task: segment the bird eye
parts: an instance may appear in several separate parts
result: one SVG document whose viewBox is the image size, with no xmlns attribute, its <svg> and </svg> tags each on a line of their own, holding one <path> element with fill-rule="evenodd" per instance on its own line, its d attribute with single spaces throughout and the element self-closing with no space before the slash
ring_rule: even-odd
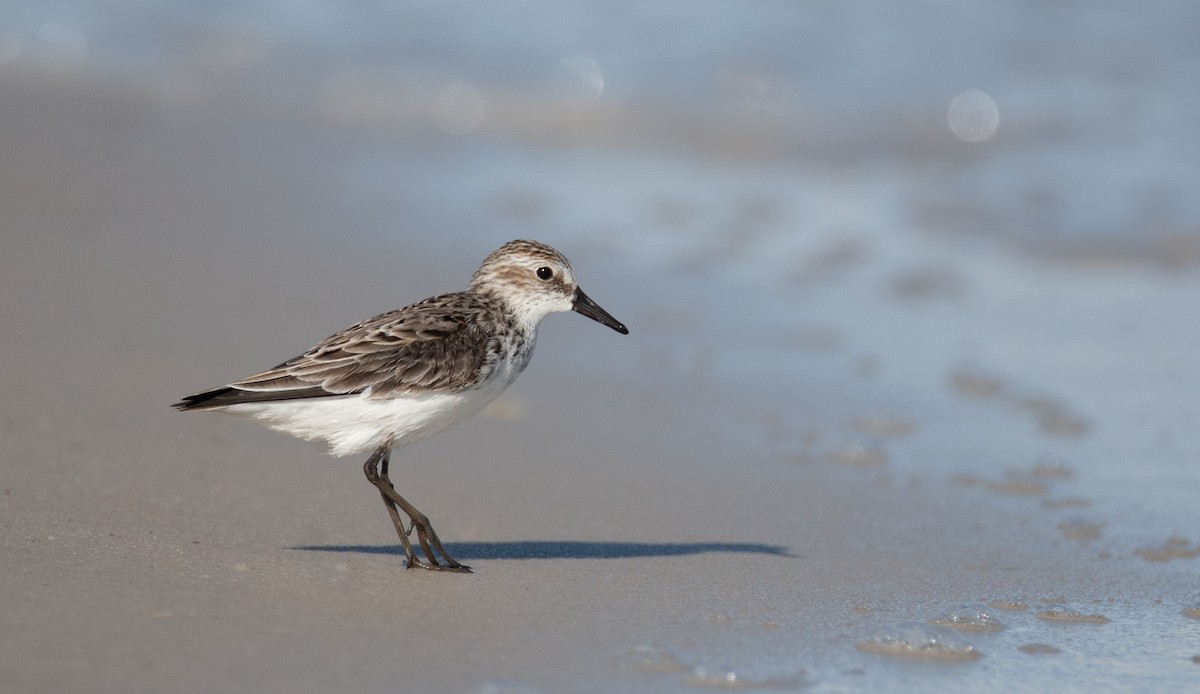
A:
<svg viewBox="0 0 1200 694">
<path fill-rule="evenodd" d="M 549 267 L 544 266 L 537 268 L 536 273 L 537 277 L 543 281 L 547 281 L 553 278 L 554 274 L 553 270 Z"/>
</svg>

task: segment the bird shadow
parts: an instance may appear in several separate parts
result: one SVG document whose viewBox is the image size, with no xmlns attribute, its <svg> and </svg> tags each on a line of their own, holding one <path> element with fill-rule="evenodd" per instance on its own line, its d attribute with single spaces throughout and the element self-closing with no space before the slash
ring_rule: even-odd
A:
<svg viewBox="0 0 1200 694">
<path fill-rule="evenodd" d="M 516 541 L 512 542 L 462 542 L 446 544 L 447 551 L 459 560 L 590 559 L 608 559 L 683 556 L 709 553 L 760 554 L 795 558 L 785 547 L 758 543 L 734 543 L 712 542 L 679 543 L 606 542 L 571 541 Z M 398 545 L 371 546 L 365 545 L 308 545 L 290 547 L 295 550 L 328 552 L 403 555 L 403 548 Z"/>
</svg>

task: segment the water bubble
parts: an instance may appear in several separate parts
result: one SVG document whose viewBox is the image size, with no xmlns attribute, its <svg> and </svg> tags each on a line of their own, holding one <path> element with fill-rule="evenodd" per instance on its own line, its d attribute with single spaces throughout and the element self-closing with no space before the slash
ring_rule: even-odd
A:
<svg viewBox="0 0 1200 694">
<path fill-rule="evenodd" d="M 804 671 L 800 671 L 784 674 L 765 676 L 748 675 L 728 667 L 705 667 L 701 666 L 692 670 L 683 680 L 688 685 L 715 689 L 736 690 L 763 689 L 785 689 L 802 687 L 805 683 Z"/>
<path fill-rule="evenodd" d="M 460 135 L 472 132 L 482 123 L 484 115 L 484 101 L 479 91 L 466 83 L 452 82 L 442 87 L 434 96 L 431 105 L 433 119 L 437 127 L 445 133 Z"/>
<path fill-rule="evenodd" d="M 943 626 L 933 626 L 917 622 L 902 622 L 878 632 L 856 646 L 862 651 L 921 659 L 938 660 L 966 660 L 976 658 L 982 655 L 973 645 L 956 631 Z"/>
<path fill-rule="evenodd" d="M 697 667 L 683 680 L 689 684 L 718 688 L 734 688 L 738 683 L 738 675 L 734 670 L 727 668 L 713 668 Z"/>
<path fill-rule="evenodd" d="M 983 631 L 994 631 L 1003 629 L 1001 622 L 984 607 L 976 605 L 960 605 L 938 618 L 931 620 L 933 624 L 952 627 L 960 630 Z"/>
<path fill-rule="evenodd" d="M 966 142 L 978 143 L 992 138 L 998 129 L 999 113 L 995 101 L 987 94 L 978 90 L 970 90 L 961 93 L 954 97 L 949 106 L 948 113 L 949 126 L 954 135 Z"/>
</svg>

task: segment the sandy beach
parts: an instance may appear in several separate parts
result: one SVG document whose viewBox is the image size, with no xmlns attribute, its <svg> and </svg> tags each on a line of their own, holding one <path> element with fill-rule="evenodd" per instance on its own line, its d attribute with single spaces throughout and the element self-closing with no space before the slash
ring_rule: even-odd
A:
<svg viewBox="0 0 1200 694">
<path fill-rule="evenodd" d="M 709 149 L 636 151 L 659 134 L 653 118 L 612 135 L 613 111 L 576 122 L 583 150 L 485 119 L 475 141 L 377 109 L 332 114 L 320 98 L 296 109 L 288 84 L 263 94 L 259 72 L 203 73 L 186 82 L 26 58 L 0 64 L 0 322 L 4 333 L 0 409 L 0 688 L 13 692 L 647 692 L 749 689 L 839 691 L 1187 690 L 1200 674 L 1199 531 L 1195 512 L 1200 328 L 1197 217 L 1182 206 L 1126 236 L 998 234 L 989 226 L 1074 218 L 1017 214 L 1004 193 L 946 206 L 950 179 L 982 186 L 959 141 L 875 167 L 817 145 L 818 135 L 786 144 L 814 159 L 799 168 L 740 137 L 714 144 L 720 118 L 689 124 Z M 569 254 L 586 292 L 631 328 L 626 338 L 573 314 L 547 319 L 530 370 L 488 411 L 454 431 L 396 453 L 393 477 L 473 575 L 407 571 L 391 525 L 360 465 L 231 417 L 171 411 L 177 397 L 261 370 L 362 318 L 462 286 L 487 252 L 516 236 L 538 237 Z M 996 156 L 1017 159 L 1045 134 L 1019 126 Z M 844 191 L 904 179 L 869 200 Z M 948 174 L 927 163 L 945 156 Z"/>
</svg>

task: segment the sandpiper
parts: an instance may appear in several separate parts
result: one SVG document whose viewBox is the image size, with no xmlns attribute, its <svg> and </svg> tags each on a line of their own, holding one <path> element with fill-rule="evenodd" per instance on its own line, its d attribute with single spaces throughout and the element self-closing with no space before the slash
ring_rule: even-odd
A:
<svg viewBox="0 0 1200 694">
<path fill-rule="evenodd" d="M 396 492 L 387 474 L 392 447 L 416 441 L 447 429 L 479 411 L 507 388 L 530 362 L 540 321 L 551 313 L 573 310 L 627 335 L 629 330 L 580 290 L 566 256 L 537 241 L 514 240 L 491 253 L 474 274 L 467 291 L 440 295 L 369 319 L 329 336 L 310 350 L 271 369 L 230 384 L 183 398 L 172 406 L 182 411 L 212 410 L 253 418 L 269 428 L 306 440 L 325 442 L 334 457 L 373 451 L 363 467 L 366 477 L 380 492 L 402 544 L 409 568 L 470 572 L 469 568 L 450 556 L 425 516 Z M 414 529 L 427 562 L 418 559 L 408 538 Z M 407 531 L 396 507 L 411 521 Z"/>
</svg>

